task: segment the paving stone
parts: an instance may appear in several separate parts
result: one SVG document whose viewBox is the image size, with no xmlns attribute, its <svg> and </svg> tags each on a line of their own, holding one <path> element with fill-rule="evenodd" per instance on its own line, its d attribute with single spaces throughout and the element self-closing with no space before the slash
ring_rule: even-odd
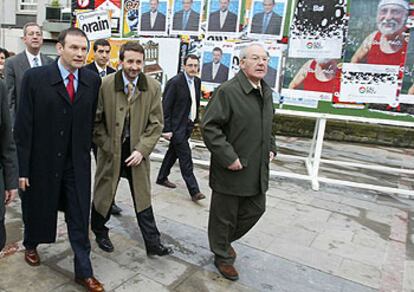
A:
<svg viewBox="0 0 414 292">
<path fill-rule="evenodd" d="M 24 256 L 22 252 L 19 252 L 15 254 L 2 259 L 0 262 L 0 269 L 1 273 L 0 282 L 0 288 L 10 292 L 19 292 L 23 291 L 28 292 L 49 291 L 53 291 L 58 287 L 69 281 L 64 275 L 63 275 L 43 263 L 40 266 L 34 267 L 29 266 L 24 260 Z"/>
<path fill-rule="evenodd" d="M 388 244 L 388 241 L 383 239 L 383 238 L 376 233 L 370 230 L 365 230 L 367 231 L 356 231 L 352 240 L 353 244 L 359 245 L 370 248 L 376 249 L 381 251 L 385 251 Z"/>
<path fill-rule="evenodd" d="M 78 284 L 73 281 L 66 283 L 63 285 L 55 289 L 55 291 L 64 292 L 84 292 L 85 290 L 85 288 Z"/>
<path fill-rule="evenodd" d="M 314 199 L 310 204 L 315 207 L 342 214 L 353 216 L 359 216 L 361 212 L 357 209 L 353 207 L 344 205 L 339 203 L 327 201 L 319 199 Z"/>
<path fill-rule="evenodd" d="M 338 275 L 346 279 L 348 279 L 376 289 L 380 288 L 381 273 L 379 268 L 352 260 L 344 259 L 337 274 Z"/>
<path fill-rule="evenodd" d="M 414 261 L 410 260 L 412 261 L 405 261 L 405 268 L 404 277 L 403 288 L 403 292 L 414 292 Z"/>
<path fill-rule="evenodd" d="M 126 292 L 147 291 L 151 291 L 164 292 L 171 291 L 159 283 L 158 283 L 143 275 L 136 275 L 120 286 L 113 290 L 115 292 Z"/>
</svg>

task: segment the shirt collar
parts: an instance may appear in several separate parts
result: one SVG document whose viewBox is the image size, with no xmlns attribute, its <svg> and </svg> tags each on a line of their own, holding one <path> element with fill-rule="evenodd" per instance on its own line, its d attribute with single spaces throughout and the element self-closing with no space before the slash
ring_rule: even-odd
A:
<svg viewBox="0 0 414 292">
<path fill-rule="evenodd" d="M 106 68 L 103 68 L 99 66 L 95 61 L 94 63 L 95 65 L 98 70 L 99 73 L 103 71 L 105 71 L 106 73 Z"/>
<path fill-rule="evenodd" d="M 33 61 L 33 60 L 36 56 L 38 59 L 39 64 L 41 63 L 40 54 L 40 53 L 36 55 L 31 54 L 26 48 L 25 50 L 26 56 L 28 57 L 30 65 L 32 65 Z"/>
<path fill-rule="evenodd" d="M 124 84 L 124 89 L 128 84 L 129 83 L 130 83 L 129 79 L 126 77 L 124 72 L 122 69 L 122 76 Z M 132 82 L 134 85 L 134 89 L 137 86 L 138 78 L 140 76 L 137 76 Z"/>
<path fill-rule="evenodd" d="M 66 80 L 68 76 L 71 72 L 66 69 L 61 63 L 61 59 L 59 58 L 58 62 L 57 62 L 60 73 L 63 80 Z M 77 81 L 78 79 L 79 70 L 77 68 L 76 71 L 72 73 Z"/>
<path fill-rule="evenodd" d="M 187 82 L 193 82 L 194 81 L 194 77 L 190 78 L 192 77 L 188 76 L 188 75 L 184 70 L 184 74 L 186 78 Z"/>
</svg>

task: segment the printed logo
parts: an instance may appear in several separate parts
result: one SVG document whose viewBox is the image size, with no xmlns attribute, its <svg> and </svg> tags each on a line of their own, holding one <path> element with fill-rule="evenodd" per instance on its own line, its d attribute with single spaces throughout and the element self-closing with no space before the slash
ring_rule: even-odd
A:
<svg viewBox="0 0 414 292">
<path fill-rule="evenodd" d="M 312 49 L 313 47 L 313 43 L 312 42 L 308 42 L 306 45 L 306 46 L 308 49 Z"/>
<path fill-rule="evenodd" d="M 359 87 L 359 93 L 362 94 L 376 94 L 376 92 L 375 87 L 369 86 L 363 86 Z"/>
<path fill-rule="evenodd" d="M 309 49 L 323 49 L 322 43 L 318 41 L 310 41 L 306 43 L 306 48 Z"/>
</svg>

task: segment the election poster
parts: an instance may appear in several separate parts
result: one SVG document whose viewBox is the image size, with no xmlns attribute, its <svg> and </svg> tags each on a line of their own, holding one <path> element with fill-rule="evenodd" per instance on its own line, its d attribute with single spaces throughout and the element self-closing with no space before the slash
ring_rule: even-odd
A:
<svg viewBox="0 0 414 292">
<path fill-rule="evenodd" d="M 400 109 L 400 112 L 409 114 L 414 115 L 414 29 L 411 29 L 409 43 L 407 51 L 407 55 L 403 73 L 404 73 L 401 91 L 398 97 L 398 101 Z"/>
<path fill-rule="evenodd" d="M 139 14 L 139 12 L 140 0 L 123 0 L 123 4 L 122 29 L 122 37 L 129 38 L 138 36 Z"/>
<path fill-rule="evenodd" d="M 111 27 L 112 35 L 115 36 L 119 36 L 121 31 L 121 0 L 94 0 L 95 6 L 95 10 L 99 10 L 108 11 L 110 16 L 111 23 Z"/>
<path fill-rule="evenodd" d="M 170 34 L 190 35 L 194 36 L 198 36 L 201 31 L 201 18 L 203 14 L 204 4 L 204 0 L 174 0 L 172 8 L 171 25 L 170 30 Z"/>
<path fill-rule="evenodd" d="M 212 35 L 224 35 L 222 34 L 232 35 L 236 36 L 239 31 L 239 19 L 240 11 L 242 4 L 242 0 L 208 0 L 207 15 L 208 15 L 207 19 L 206 28 L 207 34 Z"/>
<path fill-rule="evenodd" d="M 315 58 L 338 59 L 342 58 L 342 51 L 343 43 L 347 29 L 347 22 L 348 18 L 346 13 L 347 9 L 347 0 L 298 0 L 294 12 L 294 17 L 290 28 L 289 49 L 289 57 L 296 58 Z"/>
<path fill-rule="evenodd" d="M 169 7 L 169 1 L 165 0 L 141 0 L 140 7 L 138 31 L 139 35 L 160 36 L 164 36 L 168 35 L 168 23 L 167 23 Z"/>
<path fill-rule="evenodd" d="M 77 23 L 78 27 L 84 31 L 88 37 L 89 40 L 103 39 L 111 37 L 111 32 L 109 12 L 104 10 L 98 10 L 94 11 L 80 13 L 77 14 Z"/>
</svg>

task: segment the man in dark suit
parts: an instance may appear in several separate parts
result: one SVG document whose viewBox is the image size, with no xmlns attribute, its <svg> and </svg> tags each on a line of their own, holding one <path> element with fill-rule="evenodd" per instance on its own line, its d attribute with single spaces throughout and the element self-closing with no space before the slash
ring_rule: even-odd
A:
<svg viewBox="0 0 414 292">
<path fill-rule="evenodd" d="M 219 47 L 215 47 L 213 50 L 213 61 L 208 63 L 203 64 L 201 79 L 201 80 L 205 82 L 220 83 L 227 81 L 229 72 L 229 68 L 223 64 L 221 62 L 222 57 L 223 53 L 221 49 Z"/>
<path fill-rule="evenodd" d="M 268 69 L 267 73 L 263 79 L 269 86 L 269 87 L 274 88 L 276 84 L 276 82 L 277 70 L 269 66 L 268 65 Z"/>
<path fill-rule="evenodd" d="M 233 13 L 228 10 L 229 6 L 230 0 L 220 0 L 220 10 L 210 13 L 208 27 L 208 31 L 213 32 L 237 32 L 237 15 Z"/>
<path fill-rule="evenodd" d="M 170 141 L 169 147 L 161 166 L 156 183 L 173 189 L 177 186 L 168 180 L 171 169 L 178 157 L 181 172 L 191 197 L 194 202 L 205 198 L 205 196 L 201 193 L 196 179 L 193 172 L 193 164 L 188 140 L 194 127 L 194 122 L 198 117 L 198 109 L 200 104 L 201 80 L 196 76 L 199 68 L 199 58 L 194 55 L 187 55 L 184 60 L 184 71 L 169 80 L 165 88 L 163 96 L 164 127 L 162 136 Z"/>
<path fill-rule="evenodd" d="M 108 65 L 110 58 L 111 46 L 108 40 L 104 39 L 99 39 L 94 42 L 93 48 L 94 54 L 94 62 L 90 63 L 84 67 L 98 74 L 102 78 L 117 71 Z M 119 206 L 114 203 L 111 208 L 111 214 L 115 215 L 119 215 L 123 211 Z M 97 149 L 96 145 L 92 142 L 92 149 L 96 159 L 97 153 Z"/>
<path fill-rule="evenodd" d="M 274 0 L 263 0 L 263 4 L 264 12 L 258 13 L 253 16 L 252 24 L 251 29 L 251 33 L 262 34 L 280 35 L 281 29 L 282 17 L 274 12 L 273 13 L 273 8 L 275 4 Z"/>
<path fill-rule="evenodd" d="M 100 83 L 100 79 L 98 75 L 82 67 L 86 58 L 88 43 L 87 35 L 80 29 L 72 27 L 60 32 L 56 46 L 60 59 L 49 65 L 28 70 L 23 78 L 20 108 L 17 114 L 14 131 L 19 160 L 19 186 L 22 191 L 21 195 L 24 226 L 25 261 L 32 266 L 40 265 L 40 258 L 37 252 L 37 246 L 42 243 L 50 243 L 55 241 L 58 210 L 64 210 L 67 224 L 69 239 L 74 253 L 75 281 L 91 291 L 104 291 L 103 285 L 94 278 L 90 259 L 89 222 L 91 195 L 91 169 L 90 153 L 93 125 Z"/>
<path fill-rule="evenodd" d="M 8 91 L 8 98 L 12 121 L 15 119 L 19 106 L 22 79 L 25 72 L 30 68 L 49 64 L 54 61 L 40 52 L 43 42 L 43 36 L 42 31 L 39 25 L 33 22 L 28 22 L 23 28 L 23 41 L 26 47 L 24 51 L 6 60 L 5 67 L 5 78 Z"/>
<path fill-rule="evenodd" d="M 183 9 L 175 13 L 173 17 L 173 25 L 172 30 L 191 31 L 195 31 L 195 32 L 199 30 L 200 15 L 199 13 L 192 9 L 193 0 L 182 0 L 182 3 Z"/>
<path fill-rule="evenodd" d="M 158 10 L 159 2 L 159 0 L 150 0 L 150 11 L 147 12 L 142 14 L 141 19 L 141 31 L 151 31 L 162 32 L 166 31 L 166 16 Z"/>
<path fill-rule="evenodd" d="M 12 135 L 12 129 L 8 106 L 6 85 L 5 85 L 3 80 L 0 80 L 0 164 L 2 171 L 0 171 L 0 252 L 5 245 L 6 240 L 5 221 L 5 206 L 9 204 L 17 195 L 18 181 L 17 153 Z"/>
</svg>

